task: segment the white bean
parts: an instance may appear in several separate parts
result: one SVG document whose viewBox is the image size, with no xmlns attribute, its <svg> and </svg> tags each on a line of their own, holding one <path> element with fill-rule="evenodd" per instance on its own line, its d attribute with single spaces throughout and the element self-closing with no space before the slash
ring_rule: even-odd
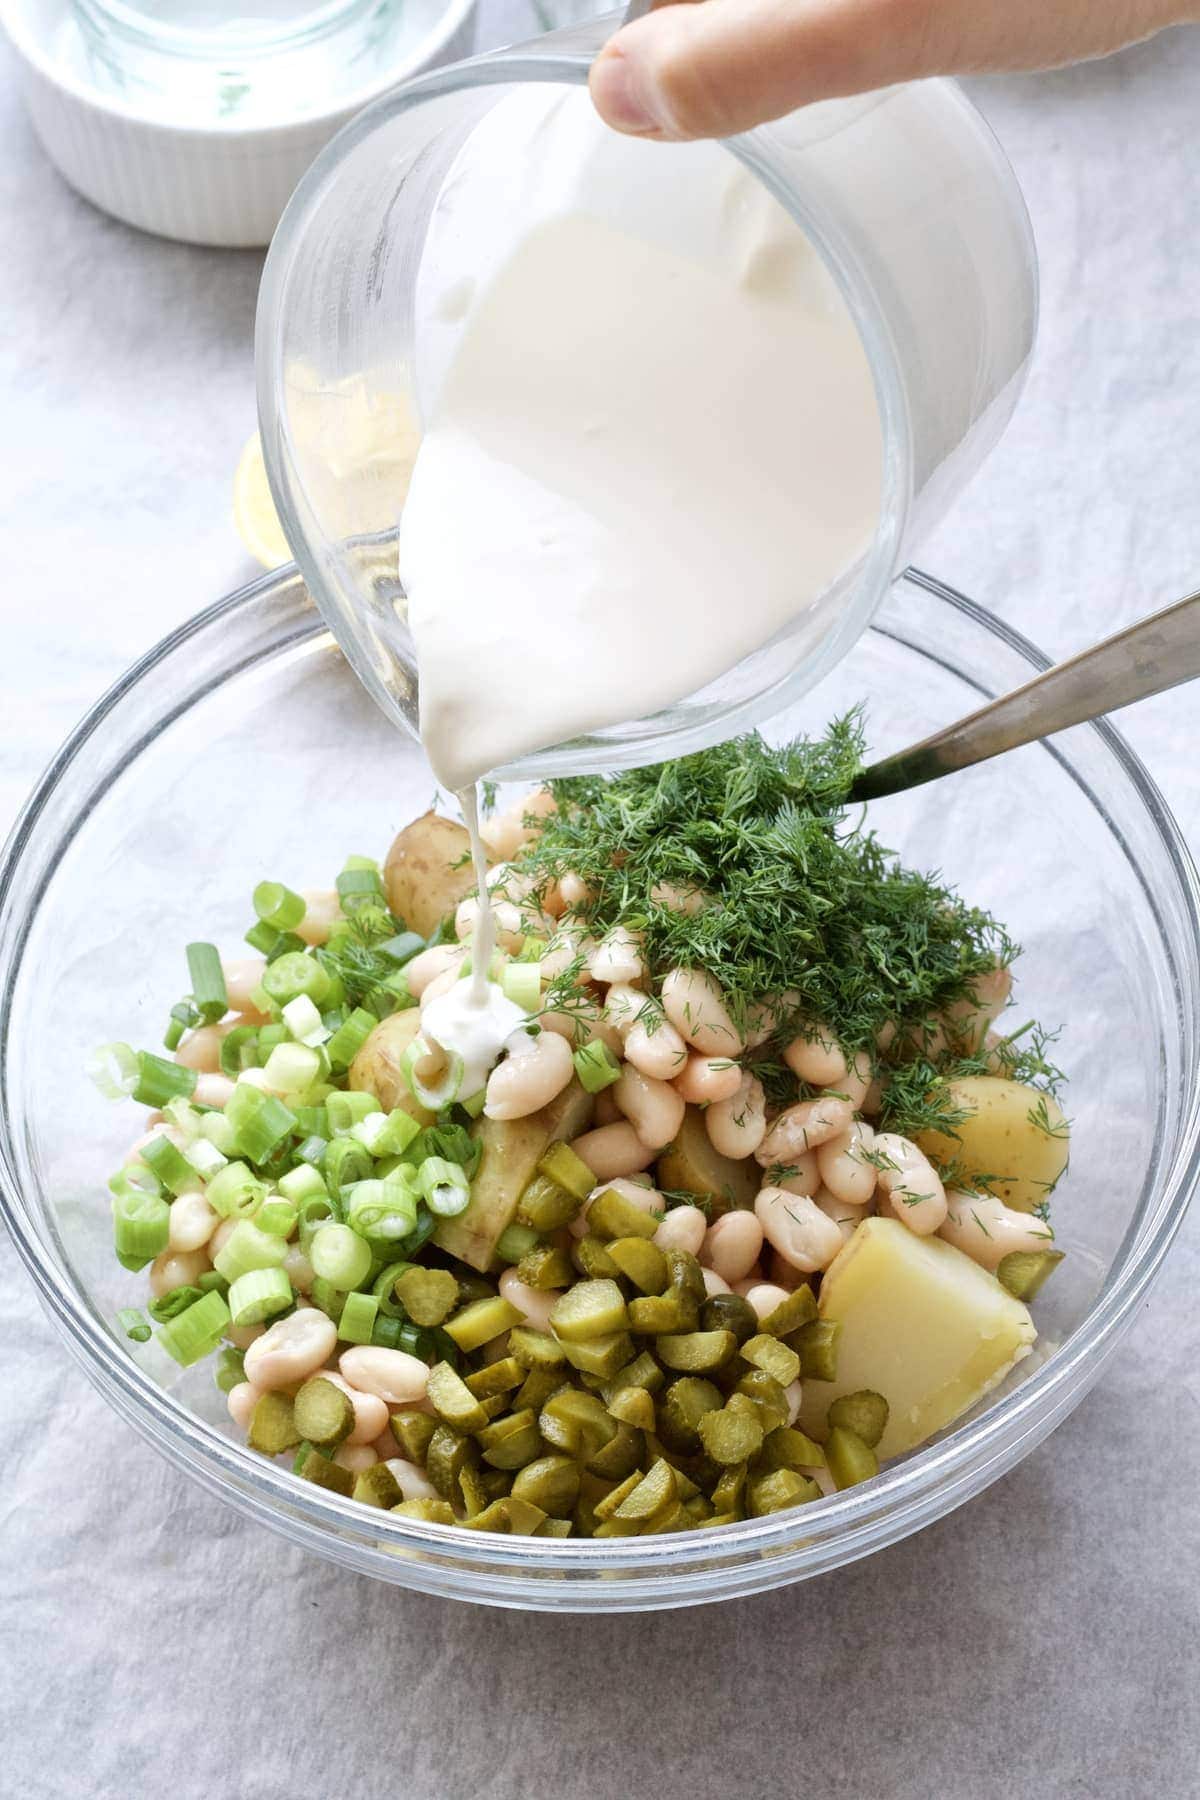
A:
<svg viewBox="0 0 1200 1800">
<path fill-rule="evenodd" d="M 783 1288 L 790 1293 L 803 1282 L 803 1274 L 789 1261 L 780 1255 L 779 1250 L 769 1247 L 765 1260 L 767 1278 L 775 1285 Z"/>
<path fill-rule="evenodd" d="M 246 1352 L 245 1375 L 263 1389 L 276 1389 L 304 1379 L 321 1367 L 333 1352 L 337 1342 L 337 1328 L 324 1312 L 312 1307 L 303 1307 L 272 1325 Z"/>
<path fill-rule="evenodd" d="M 242 1381 L 231 1388 L 227 1396 L 227 1407 L 231 1418 L 240 1429 L 247 1430 L 255 1407 L 264 1391 L 249 1381 Z"/>
<path fill-rule="evenodd" d="M 577 923 L 558 927 L 551 937 L 540 964 L 543 981 L 548 981 L 562 978 L 570 968 L 575 967 L 574 981 L 578 985 L 585 985 L 589 980 L 589 962 L 597 947 L 593 939 Z"/>
<path fill-rule="evenodd" d="M 532 875 L 519 869 L 511 861 L 500 861 L 488 869 L 486 884 L 489 895 L 508 900 L 519 905 L 534 893 L 535 881 Z"/>
<path fill-rule="evenodd" d="M 309 1293 L 315 1279 L 315 1273 L 307 1254 L 296 1243 L 289 1245 L 282 1267 L 292 1287 L 297 1293 Z"/>
<path fill-rule="evenodd" d="M 865 1206 L 874 1195 L 878 1171 L 869 1159 L 873 1149 L 874 1133 L 871 1127 L 863 1121 L 855 1121 L 843 1132 L 823 1143 L 815 1153 L 822 1182 L 837 1200 L 854 1207 Z"/>
<path fill-rule="evenodd" d="M 185 1037 L 174 1054 L 176 1064 L 206 1073 L 220 1072 L 220 1055 L 222 1039 L 233 1029 L 233 1025 L 209 1024 L 196 1028 Z"/>
<path fill-rule="evenodd" d="M 769 1185 L 776 1186 L 794 1194 L 815 1195 L 822 1185 L 816 1150 L 802 1152 L 785 1163 L 771 1168 Z"/>
<path fill-rule="evenodd" d="M 573 1142 L 571 1147 L 586 1164 L 599 1182 L 610 1182 L 614 1177 L 628 1176 L 648 1168 L 655 1159 L 657 1150 L 642 1143 L 631 1123 L 626 1122 L 609 1124 L 584 1134 Z"/>
<path fill-rule="evenodd" d="M 593 1125 L 598 1127 L 619 1122 L 624 1119 L 616 1100 L 611 1085 L 596 1094 L 593 1113 Z"/>
<path fill-rule="evenodd" d="M 745 1159 L 757 1153 L 766 1131 L 765 1097 L 762 1085 L 757 1078 L 742 1072 L 738 1089 L 732 1097 L 709 1105 L 704 1114 L 705 1128 L 711 1144 L 718 1153 L 735 1160 Z"/>
<path fill-rule="evenodd" d="M 581 1005 L 563 1010 L 547 1010 L 538 1014 L 537 1021 L 544 1031 L 551 1031 L 562 1037 L 575 1049 L 581 1048 L 594 1041 L 601 1041 L 619 1059 L 622 1053 L 622 1036 L 597 1005 L 585 1000 Z"/>
<path fill-rule="evenodd" d="M 306 889 L 301 891 L 301 897 L 306 901 L 306 910 L 302 919 L 294 929 L 297 935 L 309 946 L 317 946 L 327 943 L 334 925 L 344 917 L 339 897 L 336 890 L 318 890 Z"/>
<path fill-rule="evenodd" d="M 698 1208 L 685 1204 L 671 1208 L 666 1213 L 655 1233 L 653 1243 L 662 1250 L 681 1249 L 697 1256 L 704 1241 L 706 1227 L 705 1214 Z"/>
<path fill-rule="evenodd" d="M 947 1215 L 939 1230 L 939 1236 L 959 1249 L 985 1268 L 995 1271 L 1005 1256 L 1013 1252 L 1036 1252 L 1053 1247 L 1053 1232 L 1039 1217 L 1008 1208 L 999 1198 L 953 1189 L 947 1195 Z"/>
<path fill-rule="evenodd" d="M 223 1219 L 217 1224 L 208 1243 L 208 1252 L 211 1258 L 215 1258 L 224 1248 L 240 1220 L 235 1217 Z"/>
<path fill-rule="evenodd" d="M 451 971 L 457 973 L 469 952 L 463 944 L 439 944 L 420 952 L 404 965 L 405 980 L 412 995 L 419 1001 L 433 981 Z"/>
<path fill-rule="evenodd" d="M 705 1284 L 706 1294 L 710 1297 L 721 1294 L 728 1294 L 734 1291 L 726 1281 L 712 1269 L 707 1267 L 702 1269 L 702 1276 Z"/>
<path fill-rule="evenodd" d="M 223 1109 L 234 1092 L 235 1083 L 223 1074 L 215 1073 L 199 1073 L 197 1077 L 196 1084 L 190 1099 L 194 1105 L 218 1109 Z"/>
<path fill-rule="evenodd" d="M 827 1268 L 842 1246 L 841 1232 L 808 1197 L 788 1194 L 784 1190 L 767 1187 L 761 1190 L 755 1202 L 755 1209 L 766 1237 L 780 1257 L 793 1268 L 806 1274 Z"/>
<path fill-rule="evenodd" d="M 149 1268 L 149 1283 L 152 1295 L 158 1298 L 181 1286 L 193 1285 L 211 1266 L 206 1248 L 197 1248 L 190 1251 L 168 1249 L 155 1258 Z"/>
<path fill-rule="evenodd" d="M 632 1205 L 649 1214 L 662 1214 L 666 1206 L 660 1193 L 649 1183 L 627 1178 L 618 1178 L 603 1180 L 589 1194 L 576 1218 L 571 1221 L 569 1228 L 572 1237 L 580 1238 L 588 1234 L 587 1215 L 593 1201 L 601 1194 L 611 1188 Z"/>
<path fill-rule="evenodd" d="M 225 1327 L 223 1335 L 226 1340 L 237 1349 L 244 1351 L 249 1349 L 250 1345 L 265 1334 L 266 1326 L 260 1323 L 238 1327 L 231 1323 Z"/>
<path fill-rule="evenodd" d="M 816 1148 L 849 1127 L 854 1117 L 853 1109 L 847 1101 L 823 1094 L 789 1108 L 777 1119 L 756 1152 L 759 1163 L 768 1168 L 774 1164 L 794 1164 L 803 1153 Z"/>
<path fill-rule="evenodd" d="M 877 1184 L 887 1203 L 886 1210 L 918 1235 L 930 1235 L 938 1231 L 947 1215 L 947 1203 L 943 1183 L 926 1156 L 917 1146 L 899 1134 L 885 1133 L 876 1135 L 873 1152 L 882 1159 L 877 1175 Z"/>
<path fill-rule="evenodd" d="M 624 1055 L 627 1062 L 652 1079 L 669 1080 L 679 1075 L 686 1065 L 688 1053 L 682 1037 L 666 1019 L 657 1013 L 647 1018 L 636 1019 L 629 1025 L 624 1041 Z"/>
<path fill-rule="evenodd" d="M 568 870 L 560 879 L 558 885 L 558 896 L 564 910 L 570 912 L 586 909 L 592 904 L 596 897 L 594 888 L 577 873 Z"/>
<path fill-rule="evenodd" d="M 514 954 L 522 948 L 527 932 L 534 929 L 533 925 L 526 926 L 521 909 L 513 902 L 503 899 L 495 899 L 490 902 L 490 909 L 495 925 L 495 939 L 499 948 Z M 458 938 L 463 941 L 473 940 L 480 911 L 478 897 L 470 896 L 459 902 L 455 916 L 455 927 Z"/>
<path fill-rule="evenodd" d="M 367 1393 L 375 1394 L 390 1405 L 405 1405 L 421 1398 L 426 1394 L 428 1367 L 421 1360 L 402 1351 L 376 1346 L 354 1346 L 342 1353 L 339 1362 L 340 1372 L 351 1385 Z"/>
<path fill-rule="evenodd" d="M 713 1058 L 690 1053 L 684 1068 L 673 1078 L 673 1086 L 682 1099 L 689 1104 L 704 1105 L 729 1099 L 737 1093 L 742 1079 L 742 1070 L 737 1062 L 729 1058 Z"/>
<path fill-rule="evenodd" d="M 847 1059 L 839 1043 L 826 1025 L 813 1021 L 783 1049 L 782 1058 L 801 1081 L 818 1088 L 837 1087 L 848 1072 Z"/>
<path fill-rule="evenodd" d="M 970 1053 L 978 1049 L 990 1024 L 1008 1004 L 1012 988 L 1011 968 L 997 966 L 974 979 L 968 996 L 952 1003 L 944 1009 L 942 1016 L 955 1043 Z"/>
<path fill-rule="evenodd" d="M 354 1425 L 343 1442 L 352 1445 L 372 1444 L 388 1427 L 389 1412 L 385 1401 L 376 1395 L 355 1388 L 336 1370 L 323 1370 L 320 1377 L 343 1391 L 351 1401 L 354 1411 Z"/>
<path fill-rule="evenodd" d="M 766 1318 L 781 1304 L 787 1300 L 789 1291 L 782 1286 L 761 1281 L 751 1281 L 734 1284 L 734 1292 L 740 1294 L 746 1299 L 760 1320 Z"/>
<path fill-rule="evenodd" d="M 353 1444 L 348 1440 L 340 1445 L 334 1453 L 332 1459 L 335 1464 L 356 1475 L 363 1473 L 378 1461 L 375 1451 L 370 1445 Z"/>
<path fill-rule="evenodd" d="M 540 821 L 556 810 L 556 803 L 549 789 L 538 788 L 517 799 L 502 813 L 493 816 L 481 824 L 480 835 L 493 862 L 511 860 L 540 830 Z"/>
<path fill-rule="evenodd" d="M 266 965 L 264 958 L 244 958 L 229 961 L 221 959 L 229 1010 L 249 1014 L 253 1022 L 266 1017 L 253 1006 L 251 995 L 261 984 Z"/>
<path fill-rule="evenodd" d="M 603 939 L 590 960 L 589 971 L 593 980 L 604 985 L 618 984 L 635 984 L 645 979 L 648 972 L 644 958 L 641 934 L 618 926 Z"/>
<path fill-rule="evenodd" d="M 208 1244 L 217 1227 L 218 1217 L 201 1192 L 190 1192 L 179 1195 L 171 1204 L 169 1210 L 168 1242 L 170 1250 L 177 1252 L 190 1252 L 198 1250 Z"/>
<path fill-rule="evenodd" d="M 802 1384 L 798 1378 L 785 1387 L 784 1394 L 788 1409 L 787 1425 L 792 1426 L 798 1418 L 802 1401 Z"/>
<path fill-rule="evenodd" d="M 846 1099 L 856 1111 L 861 1109 L 874 1080 L 871 1059 L 865 1051 L 859 1051 L 851 1059 L 846 1074 L 828 1090 L 835 1096 Z"/>
<path fill-rule="evenodd" d="M 650 901 L 677 913 L 694 916 L 710 903 L 710 896 L 701 888 L 665 881 L 654 884 L 650 892 Z"/>
<path fill-rule="evenodd" d="M 533 1288 L 519 1279 L 514 1269 L 508 1268 L 501 1274 L 498 1285 L 501 1296 L 525 1315 L 526 1320 L 533 1329 L 543 1332 L 548 1331 L 551 1310 L 561 1295 L 561 1290 L 541 1290 Z"/>
<path fill-rule="evenodd" d="M 730 1285 L 745 1279 L 758 1260 L 763 1247 L 764 1235 L 761 1223 L 755 1213 L 744 1209 L 735 1209 L 717 1219 L 707 1230 L 700 1256 L 702 1262 L 716 1271 Z"/>
<path fill-rule="evenodd" d="M 723 993 L 717 982 L 703 970 L 676 968 L 669 972 L 662 984 L 662 1004 L 669 1020 L 694 1049 L 711 1056 L 740 1056 L 744 1047 L 743 1037 L 735 1026 Z"/>
<path fill-rule="evenodd" d="M 798 1009 L 800 997 L 794 990 L 775 996 L 770 996 L 753 1004 L 749 1009 L 747 1021 L 746 1038 L 747 1047 L 754 1048 L 763 1044 L 779 1030 L 783 1020 L 793 1017 Z"/>
<path fill-rule="evenodd" d="M 827 1189 L 823 1188 L 813 1198 L 814 1203 L 824 1215 L 834 1223 L 838 1229 L 844 1244 L 849 1241 L 860 1222 L 873 1210 L 871 1206 L 855 1207 L 839 1199 Z"/>
<path fill-rule="evenodd" d="M 383 1459 L 400 1488 L 404 1500 L 435 1499 L 439 1497 L 436 1489 L 422 1470 L 403 1458 L 391 1456 Z"/>
<path fill-rule="evenodd" d="M 683 1122 L 685 1111 L 684 1101 L 670 1084 L 647 1076 L 637 1069 L 626 1064 L 612 1090 L 616 1105 L 633 1126 L 642 1143 L 661 1149 L 674 1139 Z"/>
<path fill-rule="evenodd" d="M 524 1118 L 546 1106 L 570 1083 L 574 1074 L 572 1051 L 566 1039 L 552 1032 L 542 1032 L 535 1038 L 526 1037 L 492 1072 L 487 1084 L 484 1112 L 487 1118 L 503 1121 Z"/>
</svg>

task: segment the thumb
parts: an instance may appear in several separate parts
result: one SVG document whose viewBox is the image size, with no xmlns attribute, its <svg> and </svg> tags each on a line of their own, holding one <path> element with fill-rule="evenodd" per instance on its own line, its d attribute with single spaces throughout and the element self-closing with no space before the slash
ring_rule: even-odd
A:
<svg viewBox="0 0 1200 1800">
<path fill-rule="evenodd" d="M 673 140 L 732 135 L 820 98 L 856 93 L 929 73 L 944 59 L 948 47 L 937 42 L 942 11 L 932 0 L 773 0 L 702 0 L 697 4 L 667 4 L 618 31 L 594 63 L 589 82 L 596 109 L 611 127 L 634 135 Z"/>
</svg>

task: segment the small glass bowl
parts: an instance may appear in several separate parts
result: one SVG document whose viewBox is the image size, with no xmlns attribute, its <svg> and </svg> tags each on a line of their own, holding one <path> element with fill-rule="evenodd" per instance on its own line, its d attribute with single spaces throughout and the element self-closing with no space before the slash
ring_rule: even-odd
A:
<svg viewBox="0 0 1200 1800">
<path fill-rule="evenodd" d="M 83 1074 L 88 1048 L 117 1036 L 154 1047 L 185 980 L 183 944 L 201 935 L 233 950 L 249 920 L 249 892 L 264 874 L 298 886 L 326 881 L 348 852 L 381 853 L 394 830 L 429 803 L 433 782 L 416 746 L 386 722 L 348 672 L 294 570 L 281 571 L 217 604 L 158 645 L 99 702 L 58 754 L 16 826 L 0 870 L 0 1201 L 19 1253 L 66 1344 L 113 1406 L 174 1463 L 236 1508 L 322 1556 L 397 1584 L 494 1605 L 588 1611 L 669 1607 L 751 1593 L 832 1569 L 903 1537 L 959 1505 L 1025 1457 L 1081 1399 L 1147 1295 L 1200 1177 L 1200 889 L 1187 850 L 1152 781 L 1108 724 L 1091 725 L 871 809 L 877 830 L 910 864 L 935 869 L 1005 921 L 1025 947 L 1018 969 L 1017 1017 L 1065 1023 L 1055 1056 L 1071 1074 L 1072 1168 L 1056 1199 L 1056 1227 L 1069 1256 L 1037 1302 L 1040 1344 L 1008 1384 L 954 1430 L 856 1490 L 769 1518 L 689 1534 L 602 1542 L 508 1538 L 394 1518 L 327 1495 L 238 1443 L 206 1365 L 181 1372 L 154 1345 L 132 1346 L 113 1323 L 118 1308 L 143 1301 L 144 1283 L 115 1264 L 105 1179 L 139 1129 L 134 1109 L 107 1106 Z M 910 572 L 844 665 L 773 726 L 771 735 L 820 730 L 831 715 L 865 700 L 874 751 L 889 751 L 1045 666 L 1038 652 L 960 595 Z"/>
</svg>

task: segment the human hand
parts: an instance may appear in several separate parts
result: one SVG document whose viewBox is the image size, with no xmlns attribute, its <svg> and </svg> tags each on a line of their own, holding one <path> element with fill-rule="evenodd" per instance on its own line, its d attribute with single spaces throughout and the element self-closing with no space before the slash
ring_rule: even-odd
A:
<svg viewBox="0 0 1200 1800">
<path fill-rule="evenodd" d="M 615 33 L 591 70 L 590 87 L 598 112 L 615 129 L 652 139 L 678 140 L 732 135 L 817 100 L 863 92 L 894 83 L 935 75 L 1037 69 L 1100 56 L 1175 24 L 1200 18 L 1200 0 L 700 0 L 663 5 Z"/>
</svg>

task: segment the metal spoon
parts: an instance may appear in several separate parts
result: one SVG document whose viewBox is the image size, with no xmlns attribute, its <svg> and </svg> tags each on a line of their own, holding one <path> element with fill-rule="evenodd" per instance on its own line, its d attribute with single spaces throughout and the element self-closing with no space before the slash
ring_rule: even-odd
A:
<svg viewBox="0 0 1200 1800">
<path fill-rule="evenodd" d="M 1055 666 L 1029 682 L 913 746 L 866 769 L 853 784 L 849 798 L 860 802 L 912 788 L 1170 689 L 1200 675 L 1200 591 Z"/>
</svg>

